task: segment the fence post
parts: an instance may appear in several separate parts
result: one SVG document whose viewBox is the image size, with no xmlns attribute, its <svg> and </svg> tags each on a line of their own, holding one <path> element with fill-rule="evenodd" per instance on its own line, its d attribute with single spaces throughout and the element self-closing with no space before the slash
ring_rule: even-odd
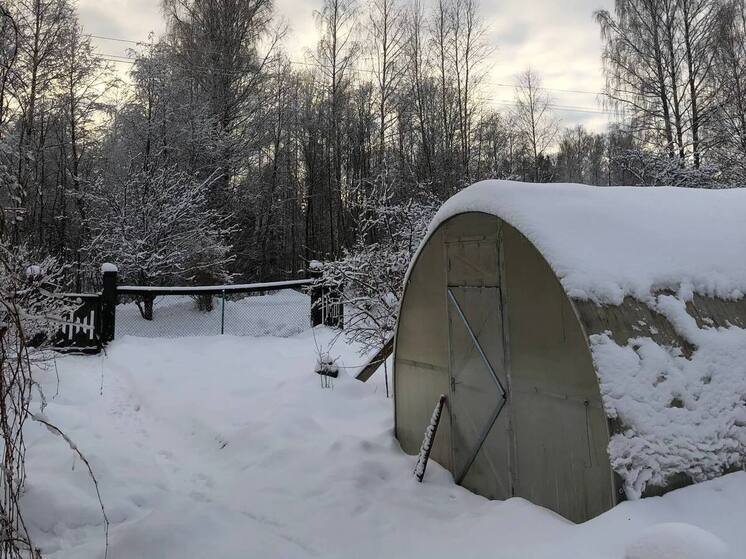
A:
<svg viewBox="0 0 746 559">
<path fill-rule="evenodd" d="M 344 306 L 343 291 L 344 287 L 341 283 L 328 288 L 326 294 L 327 299 L 326 304 L 327 307 L 325 313 L 326 317 L 325 324 L 331 327 L 342 329 L 344 328 Z"/>
<path fill-rule="evenodd" d="M 221 335 L 225 334 L 224 333 L 225 311 L 225 290 L 223 290 L 221 296 Z"/>
<path fill-rule="evenodd" d="M 308 274 L 309 278 L 315 281 L 310 290 L 311 302 L 311 327 L 322 325 L 323 321 L 323 307 L 324 303 L 323 298 L 324 290 L 322 286 L 318 284 L 322 277 L 321 264 L 318 260 L 313 260 L 309 263 Z"/>
<path fill-rule="evenodd" d="M 100 327 L 100 337 L 101 343 L 107 343 L 113 340 L 115 335 L 116 306 L 117 302 L 117 276 L 118 270 L 116 266 L 105 262 L 101 267 L 102 277 L 102 282 Z"/>
<path fill-rule="evenodd" d="M 324 325 L 336 328 L 343 328 L 344 323 L 342 293 L 343 285 L 332 286 L 326 285 L 320 281 L 323 275 L 322 264 L 318 261 L 314 260 L 309 263 L 308 276 L 317 282 L 311 288 L 311 323 L 313 327 L 320 325 Z"/>
</svg>

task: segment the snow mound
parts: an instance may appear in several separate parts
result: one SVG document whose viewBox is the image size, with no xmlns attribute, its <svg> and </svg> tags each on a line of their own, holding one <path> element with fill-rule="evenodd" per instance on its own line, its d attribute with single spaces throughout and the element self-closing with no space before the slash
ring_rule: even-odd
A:
<svg viewBox="0 0 746 559">
<path fill-rule="evenodd" d="M 711 533 L 695 526 L 684 523 L 666 523 L 653 526 L 644 531 L 640 537 L 626 548 L 625 559 L 715 559 L 726 556 L 729 550 L 723 541 Z"/>
<path fill-rule="evenodd" d="M 743 225 L 746 212 L 746 189 L 709 190 L 660 187 L 597 187 L 569 184 L 533 184 L 504 181 L 483 181 L 461 191 L 445 203 L 436 215 L 422 245 L 438 226 L 452 216 L 466 212 L 491 213 L 514 226 L 541 251 L 572 298 L 619 305 L 628 294 L 644 302 L 655 292 L 667 288 L 682 292 L 736 299 L 746 293 L 746 229 Z"/>
</svg>

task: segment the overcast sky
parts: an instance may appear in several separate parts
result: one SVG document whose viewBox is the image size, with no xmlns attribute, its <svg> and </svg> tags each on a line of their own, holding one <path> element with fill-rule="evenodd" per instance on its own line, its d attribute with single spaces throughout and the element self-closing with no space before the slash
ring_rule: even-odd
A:
<svg viewBox="0 0 746 559">
<path fill-rule="evenodd" d="M 499 106 L 504 102 L 512 103 L 513 89 L 498 84 L 513 84 L 516 74 L 529 66 L 541 74 L 557 105 L 567 107 L 589 109 L 589 112 L 557 110 L 557 116 L 567 125 L 582 123 L 594 129 L 604 128 L 609 119 L 599 106 L 597 96 L 592 93 L 557 91 L 562 90 L 597 92 L 603 85 L 600 57 L 600 40 L 598 27 L 593 18 L 593 10 L 613 7 L 613 0 L 481 0 L 481 11 L 489 29 L 489 40 L 496 49 L 490 62 L 491 70 L 485 93 Z M 80 20 L 87 32 L 96 35 L 140 41 L 146 39 L 151 31 L 158 33 L 164 29 L 159 0 L 79 0 Z M 313 14 L 321 5 L 322 0 L 275 0 L 277 15 L 286 19 L 291 28 L 285 47 L 293 57 L 301 57 L 304 49 L 313 45 L 316 39 L 316 27 Z M 130 44 L 95 39 L 100 53 L 123 55 Z"/>
</svg>

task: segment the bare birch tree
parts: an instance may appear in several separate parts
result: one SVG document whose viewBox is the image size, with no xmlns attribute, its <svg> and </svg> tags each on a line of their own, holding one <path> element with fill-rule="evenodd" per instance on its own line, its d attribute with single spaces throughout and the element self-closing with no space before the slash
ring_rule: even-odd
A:
<svg viewBox="0 0 746 559">
<path fill-rule="evenodd" d="M 327 100 L 329 107 L 327 120 L 331 143 L 331 171 L 328 178 L 328 189 L 329 249 L 332 254 L 337 254 L 342 244 L 341 238 L 345 225 L 343 201 L 345 186 L 343 179 L 343 122 L 345 113 L 344 106 L 353 77 L 353 66 L 360 53 L 360 43 L 357 39 L 358 27 L 358 14 L 356 0 L 325 0 L 322 10 L 316 14 L 320 33 L 315 59 L 326 80 Z"/>
<path fill-rule="evenodd" d="M 518 76 L 516 89 L 515 110 L 516 127 L 522 141 L 530 153 L 532 169 L 532 177 L 535 182 L 542 180 L 541 171 L 541 160 L 555 141 L 559 130 L 559 124 L 551 110 L 551 99 L 546 89 L 542 87 L 540 77 L 530 69 Z"/>
<path fill-rule="evenodd" d="M 719 21 L 720 3 L 715 0 L 616 0 L 614 15 L 604 9 L 595 13 L 604 41 L 603 61 L 607 80 L 606 94 L 612 105 L 627 112 L 637 132 L 643 136 L 643 140 L 663 146 L 671 158 L 677 157 L 681 166 L 688 164 L 691 155 L 691 163 L 696 169 L 700 166 L 704 146 L 702 138 L 713 103 L 713 89 L 712 72 L 715 53 L 714 45 Z"/>
<path fill-rule="evenodd" d="M 378 119 L 378 140 L 379 162 L 383 163 L 386 157 L 387 133 L 394 113 L 390 104 L 407 70 L 405 55 L 406 12 L 397 0 L 370 0 L 368 28 L 372 70 L 375 81 Z"/>
</svg>

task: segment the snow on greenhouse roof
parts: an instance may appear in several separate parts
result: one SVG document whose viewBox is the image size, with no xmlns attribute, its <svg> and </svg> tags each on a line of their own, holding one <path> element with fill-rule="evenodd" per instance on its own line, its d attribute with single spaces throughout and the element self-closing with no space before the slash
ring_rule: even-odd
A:
<svg viewBox="0 0 746 559">
<path fill-rule="evenodd" d="M 684 295 L 692 292 L 729 299 L 740 299 L 746 292 L 746 188 L 718 190 L 663 187 L 597 187 L 572 184 L 535 184 L 504 181 L 483 181 L 461 191 L 444 204 L 431 224 L 428 236 L 443 222 L 454 215 L 471 211 L 493 214 L 515 227 L 541 251 L 571 297 L 618 305 L 628 295 L 644 301 L 661 289 L 673 289 Z"/>
</svg>

